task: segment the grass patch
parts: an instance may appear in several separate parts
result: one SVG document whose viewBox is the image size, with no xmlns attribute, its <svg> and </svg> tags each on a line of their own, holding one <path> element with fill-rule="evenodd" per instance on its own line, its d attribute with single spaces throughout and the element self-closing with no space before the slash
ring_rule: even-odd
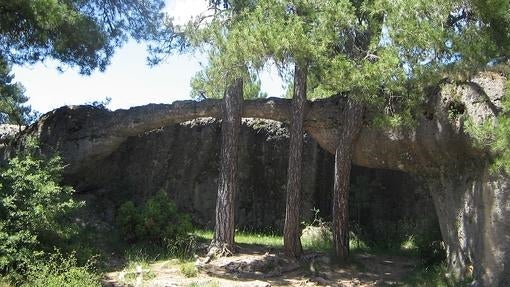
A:
<svg viewBox="0 0 510 287">
<path fill-rule="evenodd" d="M 187 278 L 192 278 L 197 276 L 198 272 L 194 262 L 183 262 L 185 263 L 181 263 L 179 267 L 180 272 Z"/>
<path fill-rule="evenodd" d="M 329 227 L 325 225 L 317 226 L 312 226 L 310 225 L 305 228 L 302 235 L 301 240 L 304 249 L 311 251 L 319 251 L 327 253 L 333 253 L 333 236 L 331 231 Z M 371 247 L 358 237 L 355 234 L 351 233 L 349 243 L 349 250 L 352 252 L 371 252 Z"/>
<path fill-rule="evenodd" d="M 8 280 L 1 277 L 0 278 L 0 287 L 13 287 L 9 282 Z"/>
<path fill-rule="evenodd" d="M 235 241 L 237 244 L 262 245 L 275 248 L 283 248 L 283 236 L 273 233 L 261 233 L 241 231 L 237 231 L 235 235 Z M 313 251 L 332 252 L 332 233 L 324 230 L 316 230 L 314 227 L 308 234 L 304 231 L 301 239 L 304 250 Z M 351 234 L 350 246 L 350 250 L 354 252 L 364 252 L 371 251 L 371 248 L 363 241 L 357 237 Z M 214 232 L 210 230 L 197 230 L 192 234 L 203 241 L 211 241 L 214 235 Z"/>
<path fill-rule="evenodd" d="M 364 241 L 359 238 L 359 237 L 352 233 L 349 241 L 349 249 L 353 252 L 369 252 L 371 251 L 371 247 Z"/>
<path fill-rule="evenodd" d="M 283 247 L 283 237 L 279 235 L 273 234 L 263 234 L 250 232 L 246 232 L 236 232 L 235 238 L 237 243 L 246 244 L 264 245 L 267 246 L 276 248 Z"/>
<path fill-rule="evenodd" d="M 119 272 L 118 279 L 119 283 L 130 286 L 137 286 L 137 284 L 142 283 L 155 277 L 154 271 L 152 272 L 150 264 L 154 262 L 157 258 L 150 257 L 143 250 L 139 250 L 135 252 L 132 251 L 127 253 L 125 266 L 122 271 Z"/>
<path fill-rule="evenodd" d="M 263 245 L 276 248 L 280 248 L 283 247 L 283 237 L 279 235 L 273 234 L 267 234 L 251 232 L 241 231 L 237 231 L 235 234 L 235 242 L 239 244 L 244 244 Z M 212 240 L 214 232 L 209 230 L 196 230 L 194 234 L 198 237 L 208 241 Z"/>
<path fill-rule="evenodd" d="M 401 256 L 420 257 L 419 249 L 413 236 L 411 236 L 400 245 L 390 248 L 386 245 L 377 246 L 379 245 L 368 244 L 351 231 L 349 243 L 349 250 L 353 253 L 359 253 L 366 252 L 374 254 L 395 255 Z M 327 253 L 333 253 L 333 240 L 331 230 L 326 226 L 315 226 L 309 225 L 303 230 L 303 234 L 301 238 L 303 249 L 307 251 L 317 251 Z M 283 236 L 272 233 L 267 234 L 261 233 L 241 231 L 237 231 L 235 235 L 235 241 L 237 244 L 260 245 L 275 248 L 283 248 Z M 193 234 L 199 241 L 207 242 L 212 240 L 214 232 L 210 230 L 196 230 Z"/>
<path fill-rule="evenodd" d="M 212 240 L 213 236 L 214 236 L 214 232 L 210 230 L 206 230 L 199 229 L 195 230 L 193 234 L 197 237 L 205 241 L 209 241 Z"/>
<path fill-rule="evenodd" d="M 173 259 L 186 260 L 192 259 L 196 251 L 197 240 L 197 236 L 193 234 L 189 234 L 184 240 L 184 238 L 177 240 L 167 242 L 166 245 L 162 245 L 145 243 L 141 243 L 126 247 L 123 258 L 125 262 L 142 262 L 153 263 L 159 261 L 164 261 Z"/>
<path fill-rule="evenodd" d="M 218 281 L 213 280 L 211 281 L 210 281 L 202 283 L 194 282 L 186 286 L 187 287 L 220 287 L 220 285 Z"/>
</svg>

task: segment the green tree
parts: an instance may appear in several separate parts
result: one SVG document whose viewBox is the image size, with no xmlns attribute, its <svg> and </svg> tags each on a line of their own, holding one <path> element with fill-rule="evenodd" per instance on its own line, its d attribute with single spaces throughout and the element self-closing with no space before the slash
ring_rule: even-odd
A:
<svg viewBox="0 0 510 287">
<path fill-rule="evenodd" d="M 258 69 L 268 60 L 275 61 L 285 71 L 289 70 L 288 64 L 304 61 L 308 66 L 308 92 L 310 99 L 340 95 L 345 97 L 345 104 L 339 116 L 343 127 L 339 136 L 336 152 L 334 200 L 335 249 L 338 256 L 344 259 L 348 252 L 347 207 L 348 185 L 353 146 L 361 129 L 364 115 L 369 114 L 368 124 L 397 126 L 413 124 L 421 106 L 427 99 L 425 91 L 428 86 L 439 84 L 445 77 L 454 80 L 468 80 L 469 76 L 479 70 L 508 60 L 509 42 L 509 2 L 501 0 L 490 1 L 426 1 L 422 0 L 400 1 L 379 0 L 343 1 L 328 0 L 316 1 L 297 1 L 262 0 L 258 1 L 211 1 L 219 7 L 227 7 L 226 11 L 238 11 L 234 14 L 222 13 L 223 22 L 212 22 L 218 26 L 214 31 L 225 39 L 220 45 L 236 48 L 217 50 L 226 58 L 235 59 L 240 66 L 242 62 L 249 69 Z M 216 66 L 220 71 L 228 66 Z M 208 42 L 212 47 L 218 43 Z"/>
<path fill-rule="evenodd" d="M 0 273 L 23 272 L 46 251 L 51 251 L 54 245 L 59 241 L 67 238 L 75 232 L 70 214 L 84 204 L 73 199 L 74 190 L 70 187 L 61 184 L 61 175 L 64 167 L 61 160 L 58 156 L 47 158 L 41 156 L 37 142 L 33 139 L 28 139 L 24 149 L 8 162 L 8 166 L 0 173 Z"/>
<path fill-rule="evenodd" d="M 5 0 L 0 2 L 0 118 L 3 123 L 28 124 L 37 116 L 26 103 L 27 99 L 21 84 L 13 82 L 13 76 L 10 71 L 11 65 L 20 65 L 31 64 L 51 58 L 56 60 L 62 65 L 78 67 L 82 74 L 90 74 L 94 69 L 105 70 L 115 50 L 126 42 L 130 37 L 138 41 L 146 41 L 152 56 L 150 59 L 154 64 L 157 60 L 158 52 L 165 48 L 179 49 L 185 46 L 183 39 L 173 28 L 171 21 L 161 12 L 164 5 L 164 0 L 115 0 L 111 1 L 89 0 Z"/>
<path fill-rule="evenodd" d="M 167 21 L 161 11 L 164 6 L 164 0 L 119 0 L 109 1 L 87 0 L 70 0 L 66 1 L 46 0 L 5 0 L 0 2 L 0 57 L 9 64 L 30 64 L 50 58 L 56 59 L 63 64 L 79 67 L 82 74 L 90 74 L 92 70 L 97 69 L 104 70 L 109 63 L 115 49 L 125 43 L 129 37 L 139 41 L 154 41 L 163 35 L 162 24 Z M 167 27 L 164 34 L 168 34 Z M 151 47 L 155 50 L 157 45 Z"/>
<path fill-rule="evenodd" d="M 234 233 L 235 235 L 235 219 L 234 215 L 235 205 L 235 195 L 238 189 L 238 159 L 239 141 L 241 121 L 241 114 L 243 102 L 243 82 L 242 78 L 236 78 L 230 85 L 225 92 L 222 108 L 223 113 L 221 139 L 222 137 L 221 150 L 221 159 L 220 172 L 216 205 L 216 215 L 214 236 L 210 248 L 211 254 L 222 255 L 232 254 L 235 250 Z"/>
<path fill-rule="evenodd" d="M 187 28 L 187 33 L 191 38 L 191 44 L 194 49 L 200 49 L 207 45 L 210 61 L 208 68 L 203 72 L 198 74 L 192 83 L 196 95 L 216 98 L 223 94 L 222 113 L 222 124 L 221 135 L 222 141 L 221 148 L 220 169 L 215 217 L 215 232 L 209 248 L 209 255 L 220 256 L 232 254 L 235 250 L 234 236 L 235 232 L 234 201 L 238 186 L 238 162 L 239 138 L 241 122 L 241 115 L 244 98 L 245 84 L 246 80 L 250 81 L 250 77 L 243 62 L 236 59 L 232 45 L 228 45 L 227 36 L 221 32 L 223 24 L 219 11 L 213 15 L 212 23 L 206 27 L 200 26 L 200 21 L 196 23 L 190 23 Z M 214 43 L 211 47 L 208 43 Z"/>
<path fill-rule="evenodd" d="M 14 77 L 8 64 L 4 62 L 3 63 L 0 57 L 0 123 L 16 124 L 20 126 L 27 124 L 33 120 L 34 114 L 31 110 L 30 106 L 25 103 L 29 100 L 24 94 L 24 87 L 19 83 L 13 82 Z"/>
<path fill-rule="evenodd" d="M 259 70 L 269 60 L 273 61 L 279 67 L 281 74 L 289 74 L 290 67 L 294 66 L 293 81 L 293 107 L 291 123 L 290 153 L 289 158 L 286 212 L 284 234 L 285 251 L 289 256 L 299 257 L 302 251 L 300 241 L 299 218 L 301 179 L 303 124 L 304 109 L 307 95 L 308 69 L 320 63 L 323 54 L 330 52 L 330 46 L 334 45 L 335 35 L 341 27 L 347 28 L 348 20 L 339 21 L 344 10 L 349 7 L 347 1 L 334 3 L 325 1 L 285 1 L 263 0 L 252 6 L 245 3 L 238 4 L 237 9 L 241 10 L 235 19 L 230 19 L 226 46 L 231 45 L 235 47 L 229 56 L 234 58 L 240 63 L 244 63 L 250 70 Z"/>
</svg>

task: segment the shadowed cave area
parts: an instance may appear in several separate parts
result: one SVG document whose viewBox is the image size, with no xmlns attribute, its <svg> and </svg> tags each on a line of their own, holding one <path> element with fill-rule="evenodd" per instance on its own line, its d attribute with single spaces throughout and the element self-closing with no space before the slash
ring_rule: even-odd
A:
<svg viewBox="0 0 510 287">
<path fill-rule="evenodd" d="M 128 138 L 119 148 L 106 158 L 67 178 L 87 200 L 94 204 L 87 204 L 99 220 L 113 223 L 118 207 L 127 200 L 143 201 L 160 191 L 166 192 L 175 202 L 179 209 L 191 215 L 195 226 L 209 229 L 213 228 L 220 154 L 220 123 L 212 119 L 199 119 L 179 124 L 175 124 Z M 351 181 L 350 210 L 351 229 L 356 237 L 369 245 L 385 248 L 397 248 L 410 237 L 423 238 L 427 244 L 441 239 L 437 219 L 432 200 L 427 190 L 420 187 L 416 179 L 404 172 L 353 166 Z M 282 233 L 285 214 L 285 190 L 288 156 L 288 131 L 285 124 L 268 120 L 245 119 L 242 126 L 239 165 L 239 191 L 236 197 L 236 228 L 243 230 Z M 331 221 L 331 201 L 333 185 L 334 157 L 322 148 L 306 134 L 303 165 L 302 222 L 311 223 L 316 215 L 326 221 Z"/>
</svg>

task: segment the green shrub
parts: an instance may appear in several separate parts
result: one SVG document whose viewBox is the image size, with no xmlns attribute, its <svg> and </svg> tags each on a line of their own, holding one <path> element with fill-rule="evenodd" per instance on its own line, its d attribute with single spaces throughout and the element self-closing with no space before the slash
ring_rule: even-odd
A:
<svg viewBox="0 0 510 287">
<path fill-rule="evenodd" d="M 197 241 L 197 236 L 194 234 L 188 234 L 184 235 L 178 236 L 174 239 L 166 240 L 165 245 L 166 250 L 169 257 L 177 257 L 182 259 L 191 258 L 195 254 L 198 242 Z"/>
<path fill-rule="evenodd" d="M 301 240 L 305 249 L 321 251 L 329 251 L 332 247 L 333 234 L 332 231 L 331 223 L 323 221 L 319 216 L 319 209 L 313 209 L 314 213 L 315 213 L 313 222 L 310 224 L 305 224 L 305 227 L 302 232 Z"/>
<path fill-rule="evenodd" d="M 422 265 L 417 268 L 410 274 L 404 279 L 404 284 L 401 286 L 418 287 L 449 287 L 470 286 L 471 278 L 460 279 L 456 278 L 449 273 L 445 263 L 428 266 Z"/>
<path fill-rule="evenodd" d="M 417 248 L 418 254 L 424 265 L 429 266 L 436 265 L 445 261 L 446 259 L 446 250 L 443 241 L 436 238 L 440 238 L 440 234 L 439 227 L 435 229 L 428 229 L 429 233 L 422 232 L 417 234 L 414 238 L 415 243 Z"/>
<path fill-rule="evenodd" d="M 27 139 L 24 149 L 16 155 L 0 173 L 0 273 L 4 274 L 23 273 L 32 263 L 43 255 L 45 251 L 50 251 L 59 242 L 70 237 L 76 230 L 76 226 L 72 221 L 72 213 L 84 204 L 73 199 L 74 190 L 70 187 L 61 185 L 61 177 L 63 166 L 61 158 L 57 156 L 47 157 L 42 156 L 36 140 L 32 139 Z"/>
<path fill-rule="evenodd" d="M 117 216 L 117 221 L 121 234 L 126 241 L 130 243 L 147 243 L 156 244 L 162 246 L 181 241 L 188 236 L 188 233 L 192 231 L 191 221 L 188 215 L 179 213 L 175 205 L 164 192 L 160 192 L 151 197 L 142 206 L 137 206 L 131 201 L 126 202 L 120 206 Z"/>
<path fill-rule="evenodd" d="M 330 226 L 326 225 L 316 226 L 309 225 L 304 228 L 302 233 L 301 240 L 305 249 L 315 250 L 320 251 L 327 251 L 331 249 L 332 245 L 332 241 L 333 235 Z"/>
<path fill-rule="evenodd" d="M 29 270 L 26 282 L 21 287 L 60 287 L 64 286 L 83 287 L 97 287 L 101 286 L 100 277 L 92 267 L 91 262 L 82 267 L 78 266 L 76 258 L 73 253 L 68 257 L 64 257 L 58 251 L 51 255 L 48 260 L 40 261 L 36 264 L 32 265 Z"/>
</svg>

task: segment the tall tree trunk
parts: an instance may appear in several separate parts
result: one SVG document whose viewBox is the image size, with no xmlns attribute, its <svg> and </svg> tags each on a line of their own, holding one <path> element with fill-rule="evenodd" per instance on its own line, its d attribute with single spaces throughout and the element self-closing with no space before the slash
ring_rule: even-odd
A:
<svg viewBox="0 0 510 287">
<path fill-rule="evenodd" d="M 243 99 L 243 83 L 242 79 L 237 79 L 226 91 L 223 102 L 222 139 L 220 172 L 216 208 L 216 220 L 214 237 L 209 250 L 210 254 L 217 256 L 222 256 L 229 255 L 235 252 L 234 235 L 235 230 L 234 221 L 234 208 L 235 196 L 238 186 L 237 178 L 238 164 L 238 151 Z"/>
<path fill-rule="evenodd" d="M 286 207 L 286 212 L 284 230 L 284 249 L 287 256 L 298 258 L 302 255 L 302 247 L 300 239 L 300 201 L 302 168 L 303 132 L 304 134 L 303 124 L 304 112 L 306 100 L 307 86 L 307 65 L 296 64 L 294 76 L 294 92 L 292 102 L 292 114 L 290 132 L 290 142 L 288 168 L 287 176 Z"/>
<path fill-rule="evenodd" d="M 333 237 L 336 259 L 340 261 L 345 261 L 349 254 L 349 220 L 348 207 L 349 187 L 351 167 L 353 146 L 361 130 L 363 114 L 363 106 L 349 99 L 344 109 L 341 123 L 342 127 L 338 144 L 335 151 L 335 172 L 332 214 L 333 220 Z"/>
</svg>

